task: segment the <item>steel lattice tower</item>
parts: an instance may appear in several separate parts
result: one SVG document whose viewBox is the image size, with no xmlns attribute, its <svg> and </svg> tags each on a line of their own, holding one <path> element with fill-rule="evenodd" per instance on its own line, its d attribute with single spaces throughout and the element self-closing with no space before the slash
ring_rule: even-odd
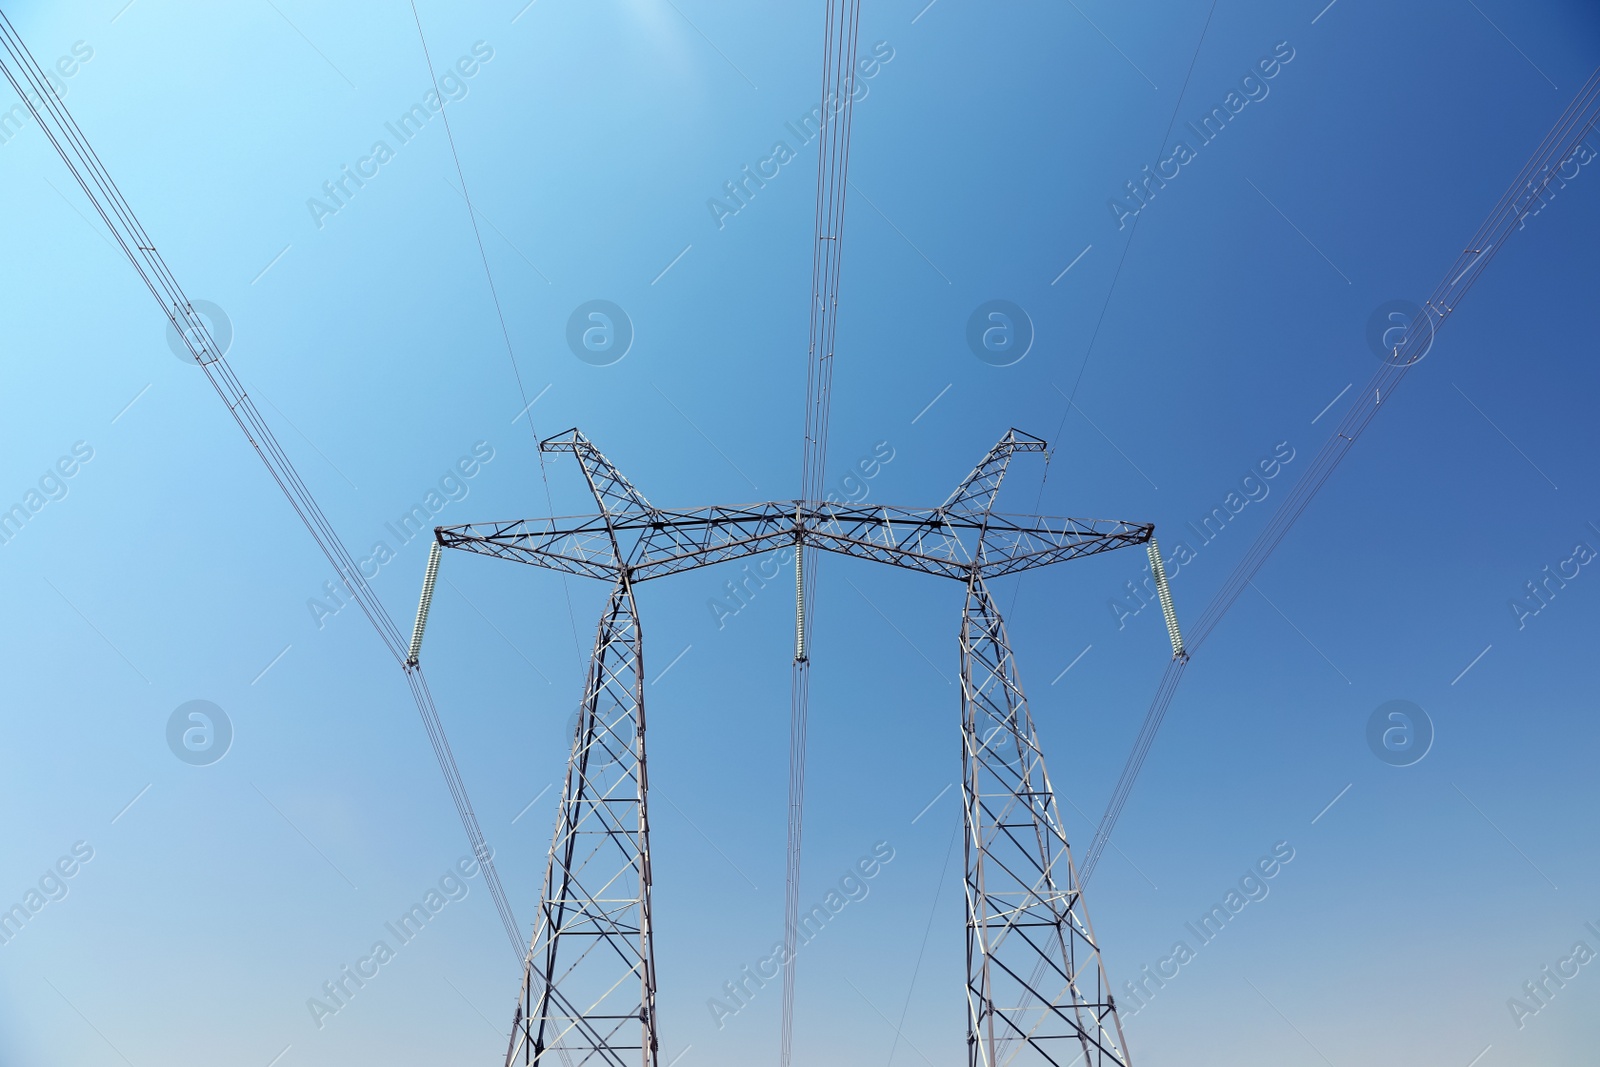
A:
<svg viewBox="0 0 1600 1067">
<path fill-rule="evenodd" d="M 986 583 L 995 577 L 1124 547 L 1146 544 L 1165 609 L 1171 607 L 1151 525 L 1119 521 L 1007 516 L 992 509 L 1013 454 L 1044 452 L 1044 441 L 1012 429 L 992 448 L 943 505 L 928 509 L 787 501 L 675 511 L 656 508 L 576 429 L 541 443 L 543 452 L 574 454 L 601 511 L 595 516 L 437 528 L 438 545 L 609 581 L 613 589 L 598 629 L 516 1012 L 506 1064 L 658 1064 L 642 641 L 633 588 L 642 581 L 791 546 L 853 556 L 961 581 L 966 592 L 960 632 L 967 951 L 968 1059 L 972 1067 L 1085 1064 L 1126 1067 L 1130 1059 L 1002 617 Z M 1174 655 L 1183 654 L 1174 628 Z"/>
<path fill-rule="evenodd" d="M 960 637 L 961 655 L 964 828 L 966 867 L 969 1065 L 1019 1062 L 1056 1064 L 1076 1061 L 1079 1049 L 1086 1064 L 1127 1063 L 1125 1044 L 1033 723 L 998 607 L 976 567 L 967 582 Z M 988 519 L 1012 454 L 1044 451 L 1044 442 L 1013 430 L 1002 439 L 947 501 L 945 509 L 978 522 Z M 986 547 L 980 538 L 977 553 L 981 561 Z"/>
</svg>

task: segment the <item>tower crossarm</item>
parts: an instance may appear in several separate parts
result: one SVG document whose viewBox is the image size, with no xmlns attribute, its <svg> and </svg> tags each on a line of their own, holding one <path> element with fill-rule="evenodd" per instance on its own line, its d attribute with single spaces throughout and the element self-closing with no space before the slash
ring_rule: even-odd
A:
<svg viewBox="0 0 1600 1067">
<path fill-rule="evenodd" d="M 442 546 L 587 577 L 614 580 L 620 569 L 605 515 L 583 518 L 528 519 L 436 528 L 435 537 Z"/>
<path fill-rule="evenodd" d="M 435 533 L 441 545 L 582 576 L 615 580 L 624 565 L 635 582 L 765 553 L 800 541 L 814 548 L 964 581 L 975 571 L 987 579 L 1147 542 L 1154 527 L 1124 521 L 984 513 L 978 518 L 959 518 L 942 509 L 826 504 L 806 510 L 790 500 L 750 505 L 677 511 L 655 509 L 627 518 L 597 516 L 519 520 L 439 528 Z"/>
<path fill-rule="evenodd" d="M 799 515 L 793 501 L 777 501 L 745 506 L 709 507 L 687 512 L 662 512 L 637 541 L 628 558 L 636 580 L 644 580 L 763 553 L 796 543 Z"/>
<path fill-rule="evenodd" d="M 983 577 L 991 578 L 1121 548 L 1145 544 L 1153 537 L 1154 525 L 1113 520 L 1010 516 L 990 513 L 985 518 L 981 534 L 982 552 L 974 555 L 981 560 L 978 570 Z"/>
<path fill-rule="evenodd" d="M 712 507 L 690 511 L 651 510 L 648 514 L 621 519 L 596 516 L 517 520 L 436 528 L 436 537 L 443 546 L 573 574 L 615 580 L 624 566 L 634 582 L 762 553 L 796 542 L 796 513 L 792 502 L 735 507 Z"/>
<path fill-rule="evenodd" d="M 1153 526 L 1114 520 L 1004 515 L 984 512 L 972 518 L 956 517 L 942 508 L 929 510 L 892 507 L 843 507 L 835 505 L 818 509 L 807 518 L 805 540 L 821 548 L 964 581 L 975 571 L 985 577 L 1012 573 L 1146 542 L 1153 532 Z"/>
</svg>

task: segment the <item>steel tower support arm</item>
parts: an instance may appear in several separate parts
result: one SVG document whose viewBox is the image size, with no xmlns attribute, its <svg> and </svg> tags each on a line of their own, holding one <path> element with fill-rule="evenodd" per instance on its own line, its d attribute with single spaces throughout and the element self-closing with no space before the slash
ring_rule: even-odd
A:
<svg viewBox="0 0 1600 1067">
<path fill-rule="evenodd" d="M 527 958 L 506 1065 L 581 1064 L 656 1067 L 658 1052 L 650 894 L 651 886 L 641 631 L 631 584 L 622 580 L 614 588 L 599 627 L 577 723 L 535 928 Z"/>
<path fill-rule="evenodd" d="M 601 515 L 584 518 L 560 519 L 529 519 L 436 528 L 435 537 L 442 546 L 581 576 L 616 581 L 619 570 L 607 516 Z"/>
<path fill-rule="evenodd" d="M 802 541 L 808 546 L 966 582 L 976 557 L 982 577 L 994 577 L 1146 542 L 1154 527 L 1124 521 L 985 514 L 980 521 L 943 514 L 941 510 L 880 506 L 825 505 L 807 511 L 791 500 L 737 508 L 715 507 L 683 512 L 655 510 L 650 517 L 614 521 L 606 515 L 558 519 L 533 519 L 438 528 L 441 545 L 578 575 L 615 581 L 621 569 L 611 540 L 614 533 L 634 583 L 761 553 Z"/>
<path fill-rule="evenodd" d="M 599 506 L 603 513 L 615 520 L 654 514 L 655 510 L 637 489 L 628 480 L 580 430 L 573 428 L 540 442 L 540 451 L 549 454 L 569 453 L 576 456 Z"/>
<path fill-rule="evenodd" d="M 626 559 L 635 569 L 631 576 L 634 582 L 653 575 L 637 570 L 640 555 L 651 553 L 673 559 L 696 556 L 709 546 L 695 535 L 700 532 L 709 536 L 716 531 L 700 531 L 684 525 L 681 515 L 673 518 L 651 505 L 611 461 L 578 430 L 574 428 L 541 442 L 541 450 L 548 453 L 571 453 L 576 456 L 591 490 L 613 534 L 617 536 L 614 558 Z M 626 531 L 638 532 L 630 540 Z M 723 509 L 706 509 L 715 512 Z"/>
<path fill-rule="evenodd" d="M 951 496 L 941 507 L 941 511 L 961 518 L 980 519 L 991 511 L 1007 469 L 1011 456 L 1017 452 L 1046 452 L 1046 444 L 1043 440 L 1012 427 L 958 486 Z"/>
<path fill-rule="evenodd" d="M 436 536 L 444 546 L 578 575 L 616 580 L 625 564 L 634 582 L 757 554 L 795 542 L 795 518 L 792 506 L 785 513 L 781 504 L 738 508 L 713 507 L 687 512 L 654 511 L 652 517 L 616 521 L 604 516 L 518 520 L 437 528 Z"/>
<path fill-rule="evenodd" d="M 684 510 L 656 509 L 580 431 L 573 429 L 541 442 L 543 452 L 575 454 L 601 512 L 599 516 L 520 520 L 437 528 L 440 545 L 587 577 L 618 581 L 624 574 L 634 583 L 794 545 L 858 557 L 966 582 L 976 560 L 978 575 L 991 578 L 1148 541 L 1154 527 L 1115 520 L 1007 516 L 991 511 L 1013 454 L 1044 452 L 1043 440 L 1013 428 L 987 453 L 940 507 L 932 509 L 786 501 Z"/>
<path fill-rule="evenodd" d="M 1083 1059 L 1089 1067 L 1128 1067 L 1129 1062 L 1113 997 L 1088 916 L 1040 746 L 998 608 L 980 577 L 969 581 L 961 625 L 963 777 L 966 868 L 969 1067 L 1063 1065 Z"/>
<path fill-rule="evenodd" d="M 1117 549 L 1145 544 L 1154 535 L 1152 524 L 1136 524 L 1114 520 L 1085 520 L 1030 517 L 1020 522 L 1010 516 L 990 514 L 981 536 L 978 572 L 985 579 L 1032 569 Z"/>
<path fill-rule="evenodd" d="M 1151 534 L 1154 527 L 1114 520 L 1006 516 L 987 514 L 978 520 L 943 515 L 940 509 L 922 510 L 889 507 L 849 508 L 834 506 L 819 511 L 806 534 L 807 542 L 827 550 L 967 582 L 976 564 L 979 575 L 991 577 L 1143 543 Z"/>
</svg>

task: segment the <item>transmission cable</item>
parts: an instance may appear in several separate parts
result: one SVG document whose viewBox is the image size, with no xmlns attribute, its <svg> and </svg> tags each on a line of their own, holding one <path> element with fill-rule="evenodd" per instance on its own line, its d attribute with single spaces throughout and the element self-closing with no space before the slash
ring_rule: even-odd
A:
<svg viewBox="0 0 1600 1067">
<path fill-rule="evenodd" d="M 1105 318 L 1143 215 L 1142 209 L 1134 218 L 1128 239 L 1124 244 L 1110 286 L 1103 302 L 1077 375 L 1067 399 L 1067 406 L 1057 431 L 1057 439 L 1075 401 L 1075 397 L 1084 376 Z M 1217 0 L 1213 1 L 1170 117 L 1168 125 L 1159 143 L 1156 155 L 1159 159 L 1173 129 L 1217 5 Z M 1042 482 L 1040 493 L 1042 498 L 1043 486 Z"/>
<path fill-rule="evenodd" d="M 1124 244 L 1108 290 L 1103 302 L 1077 375 L 1075 379 L 1055 435 L 1051 440 L 1059 444 L 1067 420 L 1075 404 L 1075 398 L 1083 379 L 1105 318 L 1143 215 L 1142 211 L 1136 214 L 1127 240 Z M 1158 160 L 1174 126 L 1215 11 L 1217 0 L 1213 0 L 1171 114 L 1167 128 L 1159 142 L 1156 155 Z M 1043 471 L 1034 509 L 1035 514 L 1039 513 L 1054 453 L 1052 449 L 1046 451 Z M 1013 599 L 1007 615 L 1015 612 L 1023 583 L 1018 581 L 1013 592 Z"/>
<path fill-rule="evenodd" d="M 441 92 L 415 1 L 409 0 L 435 97 L 440 101 L 440 112 L 455 167 L 488 287 L 495 309 L 501 334 L 523 406 L 520 410 L 527 415 L 528 425 L 549 511 L 555 513 L 544 454 L 539 445 L 539 439 L 526 390 L 484 244 L 448 116 L 448 103 Z M 576 623 L 567 575 L 561 576 L 576 653 L 582 659 L 584 654 Z"/>
<path fill-rule="evenodd" d="M 1598 68 L 1544 138 L 1422 307 L 1419 321 L 1409 325 L 1403 342 L 1393 348 L 1322 447 L 1189 632 L 1187 646 L 1197 650 L 1258 573 L 1382 407 L 1386 406 L 1411 367 L 1430 352 L 1437 332 L 1497 252 L 1536 204 L 1543 205 L 1544 193 L 1556 176 L 1553 167 L 1569 159 L 1600 118 L 1600 72 Z M 1079 872 L 1085 884 L 1096 867 L 1163 721 L 1187 661 L 1181 657 L 1170 662 L 1138 734 Z"/>
<path fill-rule="evenodd" d="M 800 508 L 816 508 L 823 502 L 824 493 L 838 294 L 853 107 L 854 70 L 861 0 L 828 0 L 825 16 L 825 38 L 819 116 L 820 132 L 808 354 L 807 386 Z M 791 682 L 791 718 L 786 867 L 781 1044 L 780 1065 L 789 1067 L 792 1053 L 796 953 L 798 946 L 799 906 L 808 718 L 811 629 L 809 617 L 816 580 L 815 560 L 807 569 L 805 545 L 796 533 L 796 640 Z"/>
<path fill-rule="evenodd" d="M 406 661 L 407 643 L 226 360 L 204 320 L 196 312 L 141 223 L 5 13 L 0 10 L 0 43 L 9 62 L 0 62 L 6 78 L 27 107 L 210 382 L 349 593 L 407 676 L 423 723 L 489 891 L 519 962 L 524 952 L 518 928 L 448 744 L 438 712 L 419 667 Z"/>
</svg>

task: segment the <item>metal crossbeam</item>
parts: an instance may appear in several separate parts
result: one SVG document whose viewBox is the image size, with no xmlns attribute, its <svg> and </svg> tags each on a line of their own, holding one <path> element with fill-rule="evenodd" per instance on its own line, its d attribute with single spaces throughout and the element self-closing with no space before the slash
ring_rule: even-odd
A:
<svg viewBox="0 0 1600 1067">
<path fill-rule="evenodd" d="M 470 524 L 438 528 L 436 537 L 444 546 L 583 576 L 615 580 L 625 570 L 634 583 L 800 544 L 966 582 L 976 565 L 982 578 L 996 577 L 1148 541 L 1154 527 L 1115 520 L 985 514 L 981 520 L 938 509 L 828 504 L 808 507 L 797 501 L 778 501 L 744 507 L 710 507 L 686 511 L 653 510 L 648 516 L 610 522 L 607 515 Z M 617 537 L 622 564 L 610 538 Z"/>
<path fill-rule="evenodd" d="M 1121 1028 L 1003 621 L 985 582 L 995 577 L 1152 541 L 1153 526 L 1122 521 L 1002 515 L 992 511 L 1013 454 L 1044 452 L 1044 441 L 1013 429 L 994 446 L 941 506 L 931 509 L 789 501 L 683 510 L 658 509 L 576 428 L 542 443 L 544 452 L 574 454 L 600 509 L 598 515 L 439 527 L 438 545 L 611 582 L 612 593 L 598 631 L 516 1013 L 506 1064 L 658 1064 L 650 898 L 651 890 L 641 635 L 632 589 L 640 582 L 792 546 L 832 552 L 961 581 L 967 592 L 961 628 L 963 779 L 966 866 L 970 1067 L 1065 1065 L 1082 1059 L 1091 1067 L 1128 1067 Z"/>
</svg>

